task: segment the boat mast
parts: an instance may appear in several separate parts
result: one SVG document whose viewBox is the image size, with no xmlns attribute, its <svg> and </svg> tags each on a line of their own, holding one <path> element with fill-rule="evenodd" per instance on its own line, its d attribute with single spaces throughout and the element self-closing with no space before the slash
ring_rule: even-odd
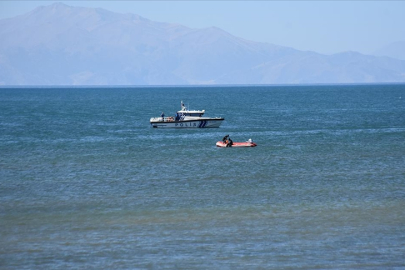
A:
<svg viewBox="0 0 405 270">
<path fill-rule="evenodd" d="M 181 103 L 181 109 L 182 111 L 186 111 L 186 108 L 182 100 Z"/>
</svg>

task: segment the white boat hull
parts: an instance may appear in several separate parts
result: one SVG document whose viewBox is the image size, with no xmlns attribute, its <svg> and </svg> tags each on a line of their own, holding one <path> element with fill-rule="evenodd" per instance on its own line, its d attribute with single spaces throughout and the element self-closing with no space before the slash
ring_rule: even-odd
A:
<svg viewBox="0 0 405 270">
<path fill-rule="evenodd" d="M 213 118 L 209 119 L 190 120 L 176 121 L 152 121 L 151 119 L 150 123 L 153 128 L 217 128 L 221 125 L 224 118 Z"/>
</svg>

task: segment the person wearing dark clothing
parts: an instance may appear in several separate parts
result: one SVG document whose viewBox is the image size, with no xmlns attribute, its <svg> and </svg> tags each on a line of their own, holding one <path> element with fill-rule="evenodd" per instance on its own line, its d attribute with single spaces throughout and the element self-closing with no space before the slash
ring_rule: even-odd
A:
<svg viewBox="0 0 405 270">
<path fill-rule="evenodd" d="M 231 147 L 233 145 L 233 141 L 231 140 L 232 139 L 228 137 L 229 139 L 227 144 L 226 147 Z"/>
<path fill-rule="evenodd" d="M 226 143 L 226 147 L 231 147 L 233 144 L 233 142 L 229 136 L 230 135 L 225 135 L 227 136 L 224 136 L 222 140 L 225 145 Z"/>
</svg>

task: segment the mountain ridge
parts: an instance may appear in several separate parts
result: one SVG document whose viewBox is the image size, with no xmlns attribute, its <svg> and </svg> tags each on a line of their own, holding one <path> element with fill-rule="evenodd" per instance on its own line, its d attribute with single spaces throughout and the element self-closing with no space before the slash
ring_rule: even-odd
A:
<svg viewBox="0 0 405 270">
<path fill-rule="evenodd" d="M 49 6 L 39 7 L 28 13 L 12 18 L 0 20 L 0 36 L 4 37 L 0 45 L 0 85 L 147 85 L 274 84 L 331 83 L 360 83 L 405 82 L 405 61 L 384 57 L 369 56 L 354 52 L 326 55 L 308 51 L 301 51 L 268 43 L 255 42 L 236 37 L 217 27 L 195 29 L 177 24 L 155 22 L 132 13 L 122 14 L 100 9 L 73 7 L 58 2 Z"/>
<path fill-rule="evenodd" d="M 405 40 L 400 40 L 388 44 L 380 48 L 373 53 L 373 55 L 380 56 L 385 56 L 397 59 L 404 60 L 405 60 Z"/>
</svg>

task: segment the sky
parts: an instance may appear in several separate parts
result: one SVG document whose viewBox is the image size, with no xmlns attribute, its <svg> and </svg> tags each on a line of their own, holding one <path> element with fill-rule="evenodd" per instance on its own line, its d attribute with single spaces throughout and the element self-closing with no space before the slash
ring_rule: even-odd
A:
<svg viewBox="0 0 405 270">
<path fill-rule="evenodd" d="M 250 1 L 216 1 L 212 0 L 200 1 L 191 0 L 169 1 L 128 1 L 33 1 L 6 1 L 0 0 L 0 19 L 9 18 L 27 13 L 37 7 L 59 2 L 72 6 L 101 8 L 120 13 L 133 13 L 154 21 L 180 24 L 192 28 L 218 27 L 235 36 L 258 42 L 265 42 L 306 51 L 313 51 L 324 54 L 332 54 L 347 51 L 355 51 L 365 54 L 371 54 L 382 47 L 397 41 L 405 40 L 405 1 L 349 1 L 345 0 L 335 1 L 305 1 L 301 0 L 291 1 L 276 1 L 272 0 Z"/>
</svg>

